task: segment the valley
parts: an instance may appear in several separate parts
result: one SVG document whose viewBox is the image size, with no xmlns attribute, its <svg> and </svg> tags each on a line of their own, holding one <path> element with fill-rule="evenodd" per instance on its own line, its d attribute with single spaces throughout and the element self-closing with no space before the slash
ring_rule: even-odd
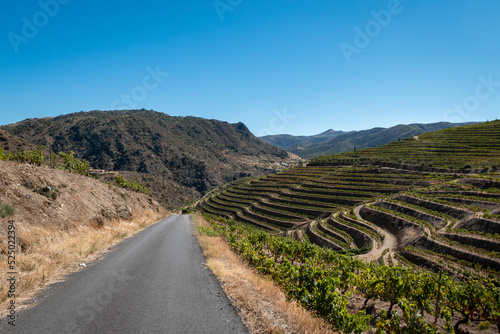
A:
<svg viewBox="0 0 500 334">
<path fill-rule="evenodd" d="M 500 334 L 500 44 L 500 1 L 236 1 L 101 1 L 42 0 L 5 2 L 1 67 L 3 103 L 0 115 L 0 333 L 104 333 L 399 334 Z"/>
<path fill-rule="evenodd" d="M 41 247 L 49 234 L 58 233 L 56 254 L 71 246 L 73 253 L 61 263 L 53 262 L 47 274 L 56 279 L 61 265 L 67 273 L 75 270 L 75 260 L 91 261 L 98 247 L 92 238 L 103 239 L 101 248 L 120 240 L 132 231 L 140 230 L 168 212 L 161 205 L 192 202 L 181 211 L 203 217 L 208 223 L 198 231 L 208 238 L 218 236 L 250 266 L 279 286 L 286 296 L 343 333 L 369 333 L 376 331 L 419 333 L 498 333 L 500 323 L 500 121 L 496 121 L 438 130 L 373 148 L 303 160 L 292 154 L 259 141 L 243 125 L 189 118 L 175 118 L 151 111 L 82 112 L 51 119 L 29 120 L 0 128 L 3 140 L 0 155 L 5 186 L 1 192 L 2 215 L 20 221 L 19 253 L 33 269 L 23 269 L 22 277 L 33 277 L 33 283 L 24 288 L 28 304 L 34 290 L 44 286 L 46 271 L 32 257 L 49 257 Z M 130 222 L 136 218 L 148 217 L 136 227 Z M 68 235 L 76 236 L 68 245 L 63 240 Z M 177 135 L 188 131 L 188 137 Z M 87 249 L 83 258 L 81 248 Z"/>
</svg>

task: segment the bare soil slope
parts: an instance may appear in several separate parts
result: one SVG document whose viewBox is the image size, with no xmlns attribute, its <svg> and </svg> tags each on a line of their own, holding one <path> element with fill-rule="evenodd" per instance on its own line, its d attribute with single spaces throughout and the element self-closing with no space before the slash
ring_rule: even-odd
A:
<svg viewBox="0 0 500 334">
<path fill-rule="evenodd" d="M 15 212 L 14 216 L 8 218 L 17 221 L 19 226 L 51 226 L 66 230 L 85 224 L 97 226 L 103 226 L 112 219 L 122 219 L 129 220 L 152 213 L 157 213 L 161 210 L 158 202 L 145 195 L 108 185 L 93 178 L 66 172 L 61 170 L 39 167 L 11 162 L 0 161 L 0 201 L 13 207 Z M 0 231 L 1 235 L 5 235 L 5 231 Z M 2 244 L 6 240 L 1 240 Z"/>
<path fill-rule="evenodd" d="M 7 257 L 8 243 L 7 233 L 9 220 L 13 220 L 16 233 L 16 306 L 23 308 L 36 302 L 35 293 L 52 282 L 59 280 L 67 274 L 78 270 L 97 258 L 104 251 L 121 240 L 154 223 L 169 213 L 150 197 L 106 184 L 93 178 L 66 172 L 61 170 L 4 161 L 0 161 L 0 310 L 0 317 L 5 313 L 9 289 L 4 280 L 7 271 L 8 255 Z M 13 212 L 13 214 L 6 216 L 5 212 Z"/>
</svg>

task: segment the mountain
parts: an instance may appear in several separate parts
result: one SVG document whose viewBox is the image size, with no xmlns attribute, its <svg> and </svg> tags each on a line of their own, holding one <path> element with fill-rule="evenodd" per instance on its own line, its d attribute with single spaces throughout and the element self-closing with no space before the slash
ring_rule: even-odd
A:
<svg viewBox="0 0 500 334">
<path fill-rule="evenodd" d="M 398 125 L 388 128 L 384 128 L 378 127 L 367 130 L 346 132 L 329 130 L 321 134 L 313 136 L 301 136 L 279 135 L 262 137 L 261 139 L 271 144 L 298 155 L 303 158 L 310 159 L 319 156 L 353 151 L 355 149 L 362 149 L 386 144 L 406 138 L 433 131 L 459 126 L 467 125 L 476 123 L 458 123 L 438 122 L 440 123 L 424 124 Z"/>
<path fill-rule="evenodd" d="M 491 121 L 483 123 L 444 129 L 408 138 L 372 148 L 326 156 L 317 157 L 311 160 L 311 165 L 326 165 L 340 163 L 362 162 L 366 163 L 370 161 L 374 163 L 387 162 L 401 164 L 406 164 L 423 166 L 444 167 L 452 169 L 469 169 L 484 170 L 495 169 L 500 166 L 500 121 Z"/>
<path fill-rule="evenodd" d="M 302 146 L 320 143 L 332 138 L 339 136 L 346 133 L 342 131 L 335 131 L 331 129 L 319 134 L 310 136 L 295 136 L 287 134 L 270 135 L 259 137 L 262 140 L 270 144 L 286 150 L 291 147 L 300 145 Z"/>
<path fill-rule="evenodd" d="M 192 117 L 173 117 L 159 112 L 142 110 L 80 112 L 53 118 L 30 119 L 14 124 L 1 127 L 10 137 L 16 137 L 18 142 L 33 146 L 45 146 L 49 152 L 67 152 L 74 151 L 76 157 L 88 160 L 94 168 L 112 171 L 118 171 L 127 178 L 142 183 L 156 199 L 166 206 L 176 206 L 200 196 L 212 188 L 245 176 L 261 176 L 265 174 L 266 169 L 275 168 L 278 164 L 291 162 L 289 153 L 263 142 L 254 136 L 243 123 L 231 124 L 225 122 Z"/>
<path fill-rule="evenodd" d="M 11 152 L 22 150 L 32 150 L 38 148 L 33 143 L 28 143 L 21 138 L 10 133 L 0 128 L 0 148 L 8 152 L 13 151 Z"/>
</svg>

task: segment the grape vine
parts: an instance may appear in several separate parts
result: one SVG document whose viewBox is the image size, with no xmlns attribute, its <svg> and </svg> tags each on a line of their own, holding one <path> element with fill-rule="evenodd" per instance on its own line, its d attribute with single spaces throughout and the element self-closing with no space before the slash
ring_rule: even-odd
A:
<svg viewBox="0 0 500 334">
<path fill-rule="evenodd" d="M 261 273 L 269 276 L 281 286 L 288 298 L 298 301 L 301 305 L 327 320 L 338 330 L 344 333 L 361 333 L 375 326 L 378 333 L 459 333 L 460 325 L 472 322 L 481 322 L 485 327 L 492 323 L 500 331 L 500 280 L 489 277 L 470 277 L 464 281 L 456 281 L 443 274 L 439 275 L 428 271 L 419 271 L 401 266 L 395 267 L 380 266 L 374 263 L 367 263 L 356 258 L 340 254 L 332 250 L 308 243 L 268 234 L 256 228 L 211 215 L 204 216 L 213 225 L 211 230 L 203 230 L 208 235 L 219 235 L 226 239 L 234 250 Z M 366 309 L 370 300 L 388 302 L 389 308 L 380 310 L 379 314 L 367 314 Z M 361 297 L 365 299 L 363 308 L 355 314 L 347 307 L 354 297 Z M 441 325 L 427 319 L 434 319 L 434 315 Z"/>
</svg>

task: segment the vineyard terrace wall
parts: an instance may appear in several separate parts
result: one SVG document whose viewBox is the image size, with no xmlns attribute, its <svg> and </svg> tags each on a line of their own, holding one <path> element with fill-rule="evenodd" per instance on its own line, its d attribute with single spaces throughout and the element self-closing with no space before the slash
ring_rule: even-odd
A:
<svg viewBox="0 0 500 334">
<path fill-rule="evenodd" d="M 500 242 L 495 241 L 484 238 L 473 236 L 466 235 L 462 234 L 448 233 L 439 233 L 444 237 L 450 240 L 458 242 L 465 245 L 469 245 L 474 247 L 483 249 L 489 251 L 495 251 L 500 252 Z"/>
<path fill-rule="evenodd" d="M 337 251 L 343 251 L 343 248 L 329 240 L 323 237 L 316 232 L 314 230 L 315 226 L 317 223 L 317 221 L 314 221 L 307 225 L 307 226 L 305 230 L 306 235 L 308 236 L 311 242 L 320 246 L 330 248 Z"/>
<path fill-rule="evenodd" d="M 425 234 L 423 228 L 417 224 L 395 216 L 387 213 L 363 206 L 360 210 L 360 215 L 363 219 L 371 222 L 395 235 L 399 245 L 402 247 L 414 241 L 414 240 Z"/>
<path fill-rule="evenodd" d="M 446 222 L 446 220 L 411 208 L 400 205 L 393 203 L 382 201 L 377 201 L 374 205 L 384 208 L 402 213 L 427 222 L 434 226 L 436 228 L 443 226 Z"/>
<path fill-rule="evenodd" d="M 493 259 L 477 254 L 456 248 L 452 246 L 445 244 L 430 238 L 426 236 L 424 236 L 417 240 L 413 244 L 413 246 L 430 250 L 440 254 L 450 255 L 458 259 L 464 260 L 474 264 L 478 264 L 486 269 L 489 268 L 493 269 L 496 271 L 500 271 L 500 261 Z"/>
<path fill-rule="evenodd" d="M 373 246 L 373 240 L 367 235 L 365 233 L 354 228 L 341 223 L 330 217 L 328 220 L 328 224 L 351 235 L 355 244 L 357 248 L 361 249 L 362 248 L 367 248 L 371 249 Z"/>
<path fill-rule="evenodd" d="M 491 234 L 500 234 L 500 223 L 492 220 L 481 218 L 473 218 L 473 219 L 463 222 L 457 225 L 457 228 L 462 229 L 466 229 L 472 231 L 478 231 Z"/>
<path fill-rule="evenodd" d="M 447 205 L 425 200 L 410 196 L 401 194 L 399 194 L 392 197 L 396 200 L 399 200 L 405 202 L 432 210 L 444 213 L 454 218 L 461 219 L 468 219 L 474 217 L 474 213 L 469 211 L 460 209 L 452 206 Z"/>
</svg>

